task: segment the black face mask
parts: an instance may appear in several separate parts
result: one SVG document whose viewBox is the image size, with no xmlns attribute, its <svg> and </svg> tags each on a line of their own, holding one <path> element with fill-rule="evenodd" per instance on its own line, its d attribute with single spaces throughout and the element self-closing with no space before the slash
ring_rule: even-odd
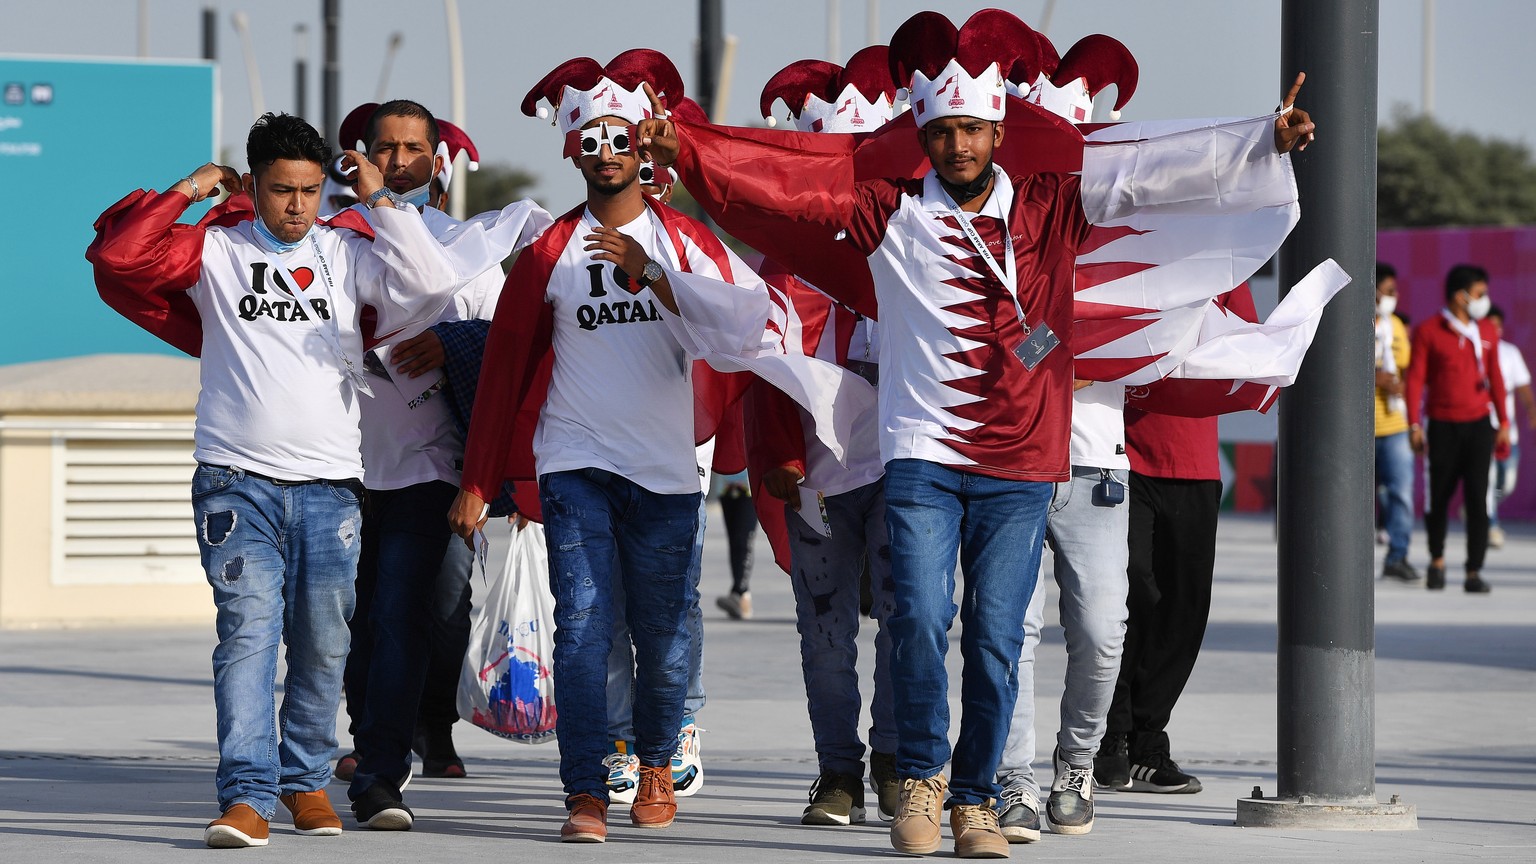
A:
<svg viewBox="0 0 1536 864">
<path fill-rule="evenodd" d="M 967 184 L 957 185 L 944 180 L 942 176 L 938 178 L 941 185 L 954 199 L 956 203 L 961 205 L 980 196 L 989 189 L 994 175 L 993 165 L 990 160 L 975 179 Z"/>
</svg>

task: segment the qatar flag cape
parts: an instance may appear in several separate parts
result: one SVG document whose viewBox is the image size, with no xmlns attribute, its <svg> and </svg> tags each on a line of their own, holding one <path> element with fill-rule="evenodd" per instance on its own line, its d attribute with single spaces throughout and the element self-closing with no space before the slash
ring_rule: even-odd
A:
<svg viewBox="0 0 1536 864">
<path fill-rule="evenodd" d="M 145 256 L 138 270 L 100 267 L 101 250 L 133 244 L 151 248 L 159 238 L 159 227 L 178 218 L 191 203 L 182 193 L 135 190 L 106 210 L 94 223 L 97 236 L 85 254 L 93 266 L 98 293 L 107 305 L 147 332 L 192 357 L 201 356 L 202 326 L 200 314 L 184 289 L 197 281 L 201 269 L 204 232 L 210 226 L 232 227 L 256 217 L 250 198 L 243 191 L 212 207 L 195 225 L 172 224 L 169 242 L 159 245 L 155 256 Z M 460 279 L 466 282 L 505 259 L 515 248 L 526 243 L 550 217 L 527 199 L 457 224 L 436 236 Z M 348 208 L 316 222 L 322 226 L 353 231 L 371 240 L 376 235 L 366 217 L 358 208 Z M 360 314 L 360 325 L 367 350 L 396 334 L 376 334 L 377 311 L 364 304 Z"/>
<path fill-rule="evenodd" d="M 646 203 L 662 224 L 673 259 L 668 278 L 681 315 L 663 317 L 686 352 L 697 358 L 693 365 L 695 445 L 709 440 L 756 376 L 780 390 L 811 414 L 817 437 L 841 459 L 854 422 L 875 413 L 877 397 L 873 387 L 849 371 L 810 356 L 784 351 L 780 334 L 783 326 L 772 312 L 765 321 L 759 310 L 719 302 L 718 279 L 739 283 L 730 259 L 718 238 L 699 222 L 646 196 Z M 462 488 L 490 501 L 506 480 L 513 481 L 519 513 L 540 520 L 533 441 L 541 409 L 546 400 L 553 366 L 553 307 L 543 300 L 552 272 L 583 216 L 585 203 L 564 214 L 518 258 L 507 278 L 488 337 L 466 450 Z"/>
<path fill-rule="evenodd" d="M 1072 346 L 1077 378 L 1142 385 L 1168 376 L 1229 379 L 1222 386 L 1252 394 L 1241 379 L 1257 377 L 1272 381 L 1294 378 L 1323 306 L 1349 279 L 1335 264 L 1320 265 L 1276 322 L 1239 329 L 1220 326 L 1227 316 L 1209 301 L 1249 279 L 1277 250 L 1300 216 L 1289 157 L 1222 190 L 1220 214 L 1196 193 L 1187 205 L 1170 203 L 1167 191 L 1177 192 L 1177 176 L 1158 176 L 1159 163 L 1190 153 L 1210 153 L 1211 168 L 1218 171 L 1269 147 L 1276 115 L 1248 119 L 1131 123 L 1089 128 L 1088 138 L 1064 119 L 1017 98 L 1009 96 L 1005 139 L 994 158 L 1012 176 L 1044 172 L 1082 173 L 1082 203 L 1096 229 L 1078 250 Z M 909 113 L 869 134 L 815 134 L 678 122 L 680 180 L 722 228 L 815 285 L 836 286 L 837 299 L 870 318 L 879 316 L 867 259 L 838 237 L 853 210 L 853 186 L 859 180 L 923 176 L 929 169 Z M 1271 361 L 1254 377 L 1239 364 L 1222 371 L 1221 360 L 1267 354 Z M 1144 180 L 1161 184 L 1165 196 L 1149 208 L 1136 199 Z M 1213 341 L 1201 362 L 1184 365 L 1192 351 Z M 1247 396 L 1228 408 L 1259 407 Z M 1231 352 L 1217 346 L 1222 342 L 1242 342 Z"/>
</svg>

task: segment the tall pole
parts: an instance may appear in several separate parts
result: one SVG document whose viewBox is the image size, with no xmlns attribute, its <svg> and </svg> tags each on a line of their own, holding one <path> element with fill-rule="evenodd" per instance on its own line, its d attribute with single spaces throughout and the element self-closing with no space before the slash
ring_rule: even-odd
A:
<svg viewBox="0 0 1536 864">
<path fill-rule="evenodd" d="M 1435 13 L 1435 0 L 1423 0 L 1421 80 L 1421 111 L 1426 116 L 1433 116 L 1435 109 L 1434 71 L 1435 61 L 1435 27 L 1434 23 Z"/>
<path fill-rule="evenodd" d="M 445 0 L 445 11 L 449 44 L 451 103 L 452 122 L 462 128 L 466 127 L 466 102 L 462 44 L 460 22 L 456 0 Z M 468 184 L 467 156 L 460 155 L 455 161 L 454 175 L 458 180 L 453 193 L 449 198 L 450 215 L 459 220 L 465 219 L 467 212 L 467 190 Z"/>
<path fill-rule="evenodd" d="M 323 28 L 322 91 L 322 131 L 328 141 L 337 142 L 339 135 L 339 117 L 340 89 L 339 85 L 340 67 L 338 50 L 340 19 L 339 0 L 323 0 L 322 6 Z"/>
<path fill-rule="evenodd" d="M 826 41 L 827 61 L 834 63 L 841 63 L 843 59 L 840 47 L 840 13 L 838 0 L 826 0 L 827 7 Z"/>
<path fill-rule="evenodd" d="M 295 61 L 294 74 L 295 96 L 295 114 L 300 117 L 307 117 L 307 59 L 309 51 L 307 28 L 306 24 L 300 23 L 294 26 L 295 40 Z"/>
<path fill-rule="evenodd" d="M 248 15 L 242 11 L 235 11 L 232 16 L 232 22 L 239 35 L 245 62 L 249 94 L 253 112 L 253 118 L 259 118 L 265 111 L 264 98 L 256 56 L 250 35 Z"/>
<path fill-rule="evenodd" d="M 1321 129 L 1310 148 L 1293 156 L 1304 215 L 1280 252 L 1282 285 L 1297 279 L 1326 258 L 1334 258 L 1354 279 L 1327 307 L 1296 383 L 1281 394 L 1279 422 L 1278 579 L 1278 797 L 1238 802 L 1238 824 L 1373 828 L 1416 827 L 1412 806 L 1377 804 L 1374 768 L 1373 364 L 1378 22 L 1377 0 L 1282 0 L 1281 86 L 1288 89 L 1297 72 L 1308 74 L 1298 99 Z"/>
<path fill-rule="evenodd" d="M 700 106 L 708 117 L 715 118 L 714 98 L 718 88 L 718 78 L 723 50 L 723 14 L 720 0 L 700 0 L 699 9 L 700 14 L 699 25 L 698 84 L 694 91 L 704 100 Z"/>
<path fill-rule="evenodd" d="M 866 0 L 865 45 L 875 45 L 881 42 L 879 23 L 879 0 Z M 836 59 L 830 62 L 838 62 Z"/>
<path fill-rule="evenodd" d="M 210 6 L 204 6 L 202 12 L 202 59 L 214 62 L 217 58 L 217 43 L 218 21 L 217 9 Z"/>
<path fill-rule="evenodd" d="M 149 0 L 139 0 L 138 7 L 137 34 L 137 56 L 141 58 L 147 58 L 149 54 L 150 19 Z"/>
</svg>

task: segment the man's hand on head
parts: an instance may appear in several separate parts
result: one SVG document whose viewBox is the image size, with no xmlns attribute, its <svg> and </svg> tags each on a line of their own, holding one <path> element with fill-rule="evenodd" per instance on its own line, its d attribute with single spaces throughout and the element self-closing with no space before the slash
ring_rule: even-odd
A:
<svg viewBox="0 0 1536 864">
<path fill-rule="evenodd" d="M 1304 72 L 1299 73 L 1282 103 L 1281 114 L 1275 121 L 1275 145 L 1278 152 L 1283 153 L 1290 152 L 1293 148 L 1304 151 L 1314 138 L 1315 126 L 1307 112 L 1295 106 L 1295 100 L 1306 77 Z"/>
<path fill-rule="evenodd" d="M 355 150 L 346 150 L 341 161 L 343 171 L 355 169 L 356 191 L 359 201 L 366 202 L 372 194 L 385 187 L 383 175 L 365 155 Z"/>
<path fill-rule="evenodd" d="M 679 154 L 680 146 L 673 123 L 666 116 L 666 110 L 649 83 L 643 83 L 643 90 L 650 101 L 653 117 L 641 120 L 637 129 L 640 147 L 640 156 L 642 160 L 654 162 L 657 167 L 669 167 L 675 162 Z"/>
<path fill-rule="evenodd" d="M 234 195 L 242 190 L 242 182 L 240 174 L 232 168 L 210 162 L 196 169 L 172 188 L 180 188 L 195 203 L 216 196 L 219 186 L 223 186 L 227 195 Z"/>
</svg>

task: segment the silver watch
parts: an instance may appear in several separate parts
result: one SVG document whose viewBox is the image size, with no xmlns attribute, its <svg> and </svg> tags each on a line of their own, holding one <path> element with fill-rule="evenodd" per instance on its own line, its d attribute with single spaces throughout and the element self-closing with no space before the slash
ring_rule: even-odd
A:
<svg viewBox="0 0 1536 864">
<path fill-rule="evenodd" d="M 370 195 L 364 203 L 370 209 L 375 208 L 381 198 L 388 198 L 391 202 L 390 206 L 398 209 L 400 203 L 403 199 L 397 194 L 386 187 L 382 187 Z"/>
<path fill-rule="evenodd" d="M 648 288 L 664 276 L 664 272 L 661 266 L 654 260 L 649 260 L 644 267 L 638 281 L 641 286 Z"/>
</svg>

